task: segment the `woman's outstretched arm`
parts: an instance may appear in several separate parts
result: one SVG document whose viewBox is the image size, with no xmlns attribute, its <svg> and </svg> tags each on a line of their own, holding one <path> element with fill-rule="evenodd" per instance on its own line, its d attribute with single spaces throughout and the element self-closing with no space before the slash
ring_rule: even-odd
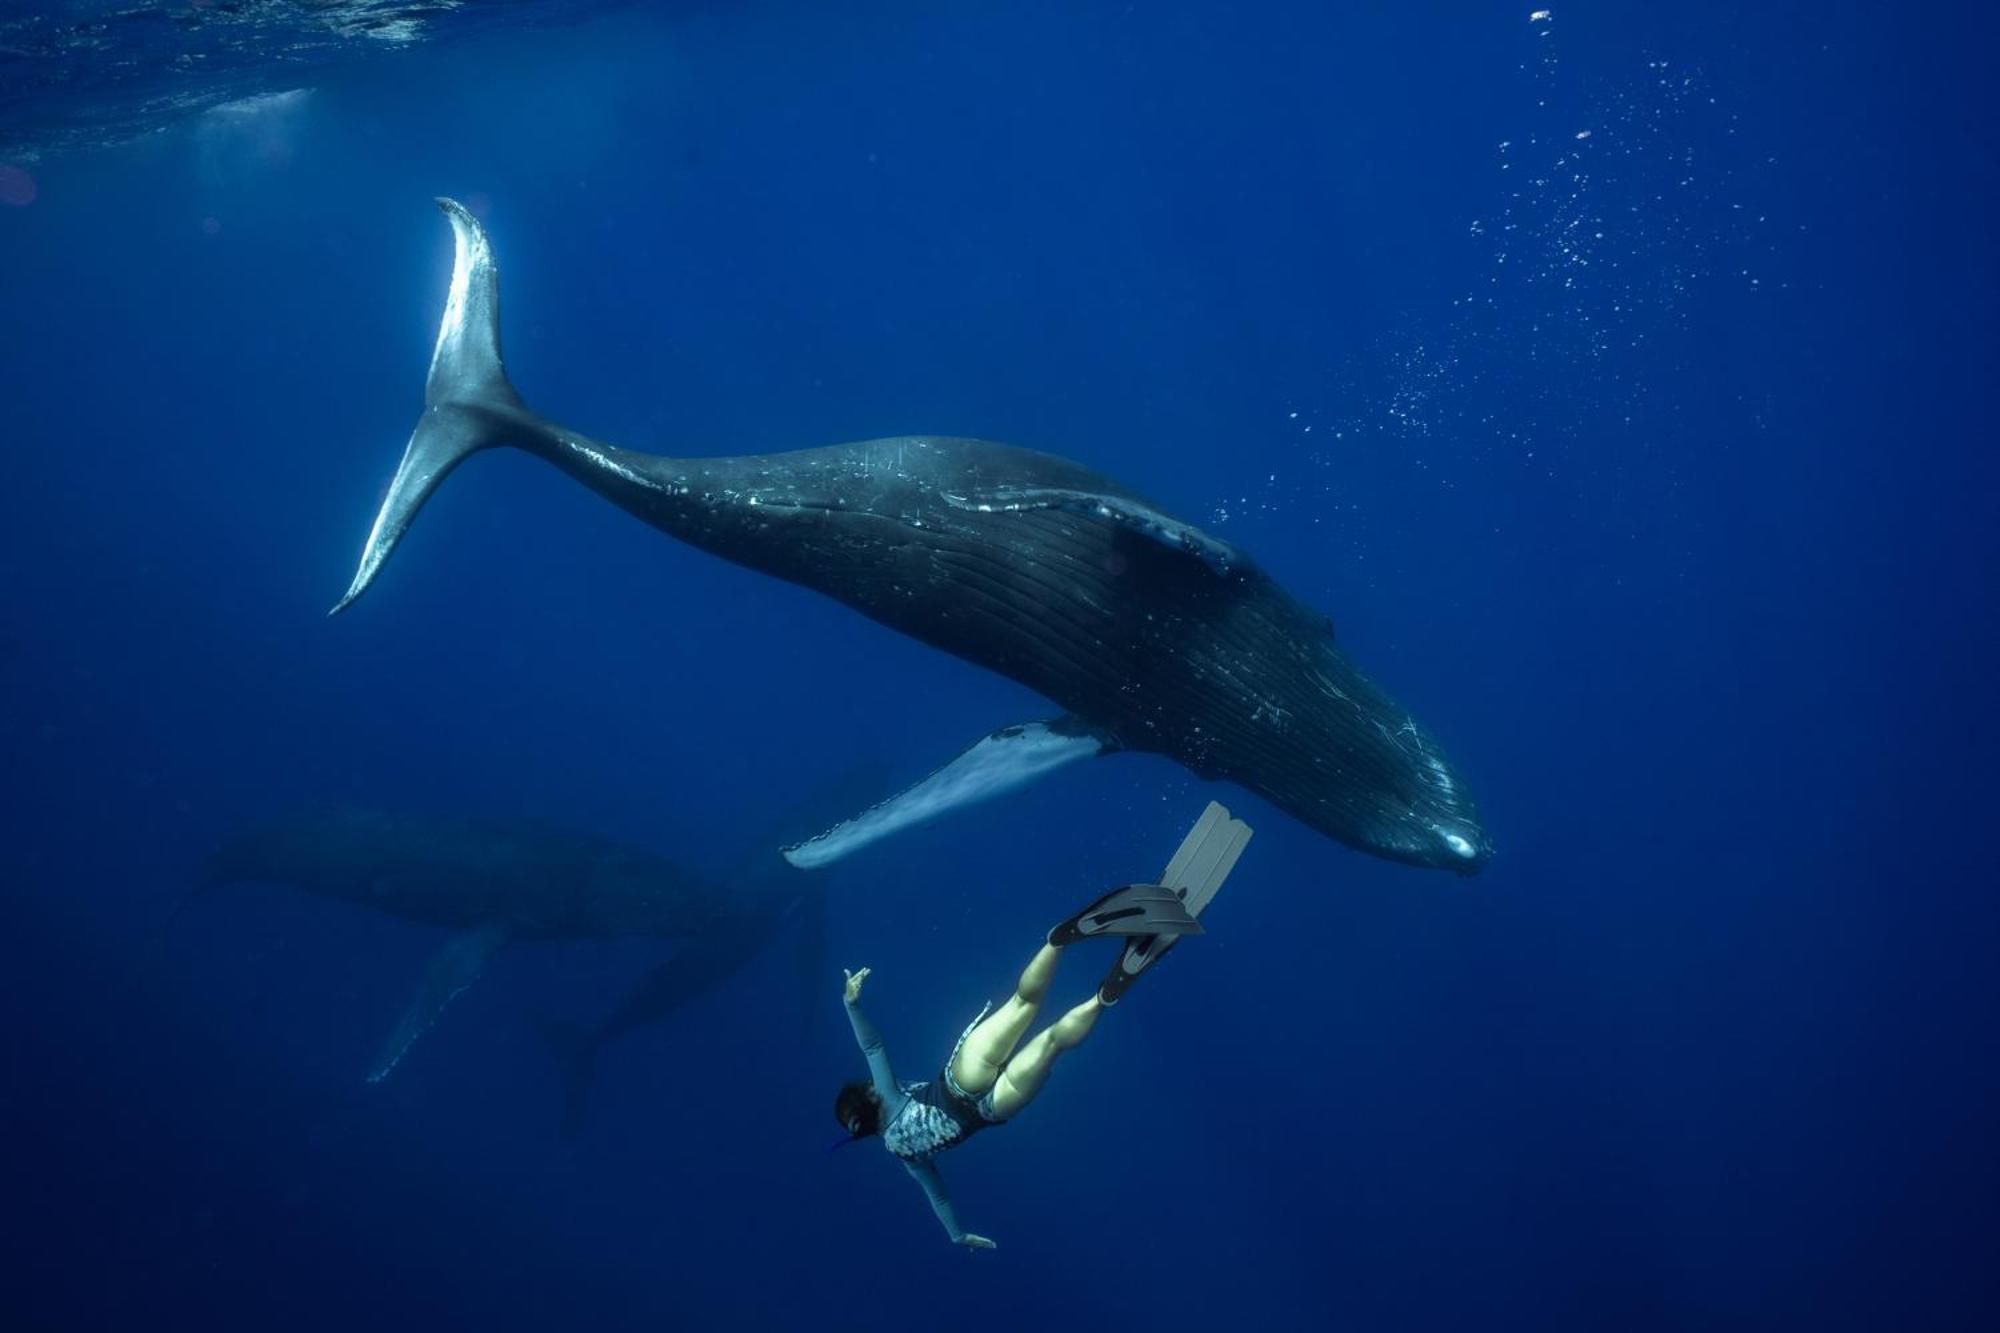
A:
<svg viewBox="0 0 2000 1333">
<path fill-rule="evenodd" d="M 997 1249 L 995 1242 L 985 1237 L 965 1232 L 959 1224 L 952 1204 L 939 1173 L 931 1162 L 905 1162 L 905 1167 L 924 1190 L 935 1215 L 954 1243 L 972 1249 Z"/>
<path fill-rule="evenodd" d="M 862 986 L 871 970 L 863 966 L 858 971 L 845 971 L 844 1005 L 857 1042 L 868 1064 L 872 1081 L 878 1096 L 882 1100 L 884 1116 L 892 1117 L 900 1107 L 903 1097 L 902 1089 L 896 1081 L 882 1036 L 862 1010 L 858 1002 Z"/>
</svg>

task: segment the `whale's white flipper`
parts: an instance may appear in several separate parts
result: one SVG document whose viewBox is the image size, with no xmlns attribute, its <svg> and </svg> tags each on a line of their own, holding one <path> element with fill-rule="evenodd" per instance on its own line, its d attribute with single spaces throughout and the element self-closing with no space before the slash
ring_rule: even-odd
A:
<svg viewBox="0 0 2000 1333">
<path fill-rule="evenodd" d="M 784 858 L 796 867 L 811 869 L 842 859 L 870 843 L 927 822 L 947 812 L 1017 790 L 1058 767 L 1117 748 L 1109 740 L 1072 716 L 1053 720 L 1004 727 L 987 735 L 945 766 L 890 799 L 808 841 L 783 849 Z"/>
<path fill-rule="evenodd" d="M 1042 487 L 1028 488 L 1013 487 L 969 494 L 944 493 L 943 498 L 954 507 L 981 512 L 1024 512 L 1058 510 L 1089 514 L 1118 523 L 1164 546 L 1195 556 L 1221 575 L 1246 566 L 1251 562 L 1239 549 L 1197 527 L 1130 498 L 1080 490 Z"/>
<path fill-rule="evenodd" d="M 511 924 L 498 921 L 480 924 L 456 935 L 429 961 L 417 994 L 384 1045 L 367 1078 L 372 1084 L 387 1078 L 414 1042 L 431 1027 L 449 1002 L 478 979 L 489 959 L 507 944 L 513 933 Z"/>
</svg>

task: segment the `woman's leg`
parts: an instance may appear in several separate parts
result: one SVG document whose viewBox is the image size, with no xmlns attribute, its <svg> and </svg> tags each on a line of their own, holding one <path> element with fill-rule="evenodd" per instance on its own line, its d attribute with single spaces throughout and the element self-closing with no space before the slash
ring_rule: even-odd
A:
<svg viewBox="0 0 2000 1333">
<path fill-rule="evenodd" d="M 1044 945 L 1020 974 L 1015 993 L 1000 1008 L 976 1026 L 960 1046 L 951 1069 L 952 1077 L 966 1093 L 976 1098 L 992 1088 L 999 1073 L 1034 1020 L 1051 981 L 1062 951 L 1057 947 Z"/>
<path fill-rule="evenodd" d="M 1090 1031 L 1103 1007 L 1094 994 L 1028 1042 L 1016 1056 L 1005 1063 L 994 1085 L 990 1103 L 993 1115 L 1000 1120 L 1011 1117 L 1035 1097 L 1045 1082 L 1057 1056 L 1081 1043 Z"/>
</svg>

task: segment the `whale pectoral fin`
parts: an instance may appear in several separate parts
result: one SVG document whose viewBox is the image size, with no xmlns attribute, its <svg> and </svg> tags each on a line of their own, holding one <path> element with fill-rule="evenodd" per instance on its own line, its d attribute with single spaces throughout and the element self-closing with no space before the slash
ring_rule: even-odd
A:
<svg viewBox="0 0 2000 1333">
<path fill-rule="evenodd" d="M 988 734 L 948 764 L 888 800 L 810 840 L 784 849 L 783 855 L 793 866 L 810 869 L 829 864 L 885 837 L 921 825 L 941 815 L 1020 788 L 1061 766 L 1117 748 L 1115 743 L 1072 716 L 1005 727 Z"/>
<path fill-rule="evenodd" d="M 366 1079 L 372 1083 L 386 1079 L 414 1042 L 434 1024 L 442 1010 L 458 995 L 477 980 L 489 959 L 509 942 L 514 931 L 510 923 L 492 920 L 454 935 L 428 963 L 418 991 L 387 1040 Z"/>
<path fill-rule="evenodd" d="M 1005 488 L 961 495 L 946 493 L 943 498 L 954 507 L 981 512 L 1020 512 L 1058 510 L 1089 514 L 1116 522 L 1168 548 L 1192 555 L 1222 575 L 1249 567 L 1249 558 L 1234 546 L 1185 521 L 1177 519 L 1132 498 L 1087 491 L 1058 488 Z"/>
</svg>

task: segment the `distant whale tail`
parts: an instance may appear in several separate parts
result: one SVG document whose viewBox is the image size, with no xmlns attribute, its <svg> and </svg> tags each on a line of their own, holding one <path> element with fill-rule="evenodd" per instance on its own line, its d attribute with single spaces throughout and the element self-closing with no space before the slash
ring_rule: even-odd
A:
<svg viewBox="0 0 2000 1333">
<path fill-rule="evenodd" d="M 543 1038 L 559 1065 L 562 1099 L 561 1134 L 566 1141 L 576 1139 L 583 1129 L 595 1076 L 599 1042 L 580 1025 L 562 1020 L 546 1020 L 541 1024 Z"/>
<path fill-rule="evenodd" d="M 478 222 L 459 202 L 438 198 L 454 232 L 455 256 L 450 288 L 426 385 L 424 410 L 378 512 L 350 587 L 329 614 L 344 610 L 365 591 L 426 500 L 459 462 L 480 449 L 510 443 L 525 443 L 541 422 L 526 410 L 505 374 L 500 348 L 498 275 L 488 240 Z"/>
<path fill-rule="evenodd" d="M 216 890 L 237 882 L 242 878 L 228 862 L 226 847 L 208 856 L 192 875 L 171 893 L 160 919 L 148 933 L 144 951 L 149 959 L 163 953 L 171 935 L 183 917 L 198 902 Z"/>
</svg>

